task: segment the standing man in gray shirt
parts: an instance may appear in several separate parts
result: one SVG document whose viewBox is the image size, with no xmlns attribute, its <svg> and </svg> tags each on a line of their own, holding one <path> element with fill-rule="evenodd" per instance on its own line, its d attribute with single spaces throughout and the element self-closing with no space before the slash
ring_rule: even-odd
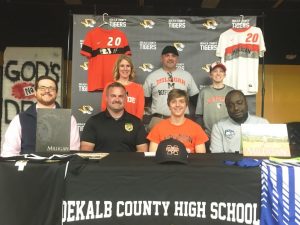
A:
<svg viewBox="0 0 300 225">
<path fill-rule="evenodd" d="M 152 118 L 149 125 L 149 131 L 157 123 L 162 119 L 168 118 L 170 116 L 170 112 L 167 103 L 167 97 L 169 92 L 173 89 L 179 89 L 187 91 L 187 92 L 190 97 L 190 101 L 195 107 L 197 100 L 199 91 L 195 82 L 191 74 L 186 71 L 180 69 L 176 67 L 178 60 L 179 55 L 177 49 L 173 46 L 167 46 L 162 50 L 161 58 L 162 68 L 155 71 L 148 75 L 143 86 L 145 98 L 145 105 L 151 107 Z M 187 108 L 186 114 L 189 114 L 189 110 Z"/>
<path fill-rule="evenodd" d="M 248 106 L 245 95 L 239 90 L 233 90 L 227 93 L 225 98 L 225 102 L 229 117 L 220 120 L 220 121 L 213 125 L 211 136 L 211 140 L 210 151 L 213 153 L 227 153 L 242 152 L 241 147 L 241 124 L 265 124 L 269 122 L 265 119 L 260 117 L 254 116 L 249 114 L 248 110 Z"/>
<path fill-rule="evenodd" d="M 210 70 L 209 75 L 211 79 L 212 84 L 205 87 L 201 89 L 198 98 L 197 106 L 195 111 L 196 115 L 199 115 L 199 119 L 200 125 L 205 128 L 205 131 L 209 137 L 211 133 L 213 125 L 221 119 L 229 116 L 225 104 L 225 95 L 234 88 L 224 84 L 224 79 L 226 75 L 226 69 L 225 65 L 220 62 L 215 62 L 210 65 Z"/>
</svg>

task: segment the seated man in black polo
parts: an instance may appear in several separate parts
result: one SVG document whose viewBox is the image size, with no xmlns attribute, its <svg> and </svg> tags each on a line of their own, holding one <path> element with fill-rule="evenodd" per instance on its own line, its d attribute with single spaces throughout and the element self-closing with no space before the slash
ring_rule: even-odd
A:
<svg viewBox="0 0 300 225">
<path fill-rule="evenodd" d="M 95 115 L 88 119 L 83 130 L 80 149 L 84 151 L 111 152 L 143 152 L 148 150 L 148 146 L 146 138 L 146 132 L 144 126 L 140 120 L 140 119 L 129 113 L 124 110 L 124 106 L 126 99 L 126 90 L 124 86 L 118 82 L 114 82 L 107 86 L 105 95 L 106 95 L 107 106 L 106 110 Z"/>
</svg>

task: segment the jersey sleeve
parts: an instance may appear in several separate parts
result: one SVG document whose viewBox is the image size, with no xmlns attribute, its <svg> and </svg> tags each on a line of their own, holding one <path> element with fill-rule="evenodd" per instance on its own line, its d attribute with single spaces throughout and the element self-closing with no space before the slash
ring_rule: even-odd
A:
<svg viewBox="0 0 300 225">
<path fill-rule="evenodd" d="M 128 55 L 132 55 L 132 54 L 128 41 L 126 34 L 120 30 L 120 36 L 122 37 L 123 43 L 122 43 L 124 50 L 124 54 Z"/>
<path fill-rule="evenodd" d="M 259 57 L 263 57 L 264 55 L 264 53 L 266 50 L 264 39 L 263 33 L 262 32 L 260 28 L 256 28 L 259 30 L 259 37 L 260 35 L 259 44 Z"/>
<path fill-rule="evenodd" d="M 223 44 L 224 42 L 224 34 L 226 31 L 222 33 L 219 37 L 218 43 L 216 51 L 216 56 L 221 58 L 222 63 L 224 63 L 225 48 Z"/>
<path fill-rule="evenodd" d="M 88 58 L 92 57 L 92 38 L 91 31 L 89 31 L 86 35 L 82 46 L 81 49 L 80 54 Z"/>
</svg>

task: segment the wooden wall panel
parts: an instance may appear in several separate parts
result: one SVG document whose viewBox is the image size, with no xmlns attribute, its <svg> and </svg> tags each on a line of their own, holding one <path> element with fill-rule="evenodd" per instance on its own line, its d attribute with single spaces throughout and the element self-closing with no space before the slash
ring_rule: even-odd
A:
<svg viewBox="0 0 300 225">
<path fill-rule="evenodd" d="M 296 65 L 265 65 L 265 92 L 264 117 L 266 118 L 272 123 L 285 123 L 289 122 L 300 121 L 300 66 Z M 260 85 L 259 92 L 257 95 L 257 115 L 261 116 L 261 89 L 262 79 L 261 66 L 260 71 L 259 83 Z"/>
</svg>

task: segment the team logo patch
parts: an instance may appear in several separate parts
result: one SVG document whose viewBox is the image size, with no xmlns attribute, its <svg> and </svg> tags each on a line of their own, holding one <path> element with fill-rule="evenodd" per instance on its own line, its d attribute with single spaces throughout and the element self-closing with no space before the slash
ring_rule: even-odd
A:
<svg viewBox="0 0 300 225">
<path fill-rule="evenodd" d="M 125 130 L 129 132 L 133 131 L 133 124 L 131 123 L 125 123 Z"/>
<path fill-rule="evenodd" d="M 231 139 L 235 136 L 235 134 L 234 130 L 228 129 L 224 131 L 224 134 L 226 138 Z"/>
<path fill-rule="evenodd" d="M 167 155 L 174 155 L 178 156 L 179 154 L 179 149 L 178 145 L 167 145 L 166 150 Z"/>
</svg>

